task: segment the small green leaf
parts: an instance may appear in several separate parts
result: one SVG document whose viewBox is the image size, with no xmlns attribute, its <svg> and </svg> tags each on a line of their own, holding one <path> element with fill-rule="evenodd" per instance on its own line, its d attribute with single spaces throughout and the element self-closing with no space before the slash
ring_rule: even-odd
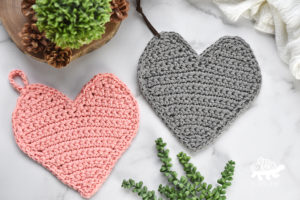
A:
<svg viewBox="0 0 300 200">
<path fill-rule="evenodd" d="M 221 178 L 217 181 L 220 185 L 215 188 L 210 184 L 203 182 L 204 178 L 193 164 L 189 162 L 190 158 L 185 153 L 181 152 L 177 155 L 177 157 L 185 172 L 187 176 L 181 176 L 179 180 L 177 177 L 177 172 L 171 170 L 172 165 L 171 163 L 171 159 L 169 156 L 169 150 L 164 148 L 166 145 L 160 137 L 156 142 L 157 155 L 161 161 L 162 165 L 160 170 L 167 178 L 169 185 L 164 186 L 160 183 L 158 190 L 166 199 L 173 200 L 226 200 L 226 188 L 231 185 L 232 177 L 234 173 L 234 167 L 235 163 L 233 161 L 229 161 L 226 165 L 224 170 L 221 174 Z M 136 193 L 144 200 L 164 200 L 161 198 L 157 198 L 154 191 L 148 191 L 147 186 L 141 186 L 143 185 L 142 181 L 137 183 L 131 179 L 128 181 L 123 180 L 122 187 L 129 189 Z"/>
</svg>

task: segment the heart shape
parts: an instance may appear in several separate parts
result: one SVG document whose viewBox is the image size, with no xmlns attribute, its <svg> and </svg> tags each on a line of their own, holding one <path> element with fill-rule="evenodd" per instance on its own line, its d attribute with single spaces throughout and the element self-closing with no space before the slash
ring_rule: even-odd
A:
<svg viewBox="0 0 300 200">
<path fill-rule="evenodd" d="M 139 61 L 138 72 L 138 81 L 141 92 L 156 113 L 185 146 L 192 150 L 198 150 L 213 142 L 221 133 L 254 99 L 260 90 L 261 82 L 261 73 L 257 62 L 248 44 L 242 39 L 238 37 L 223 37 L 204 51 L 202 54 L 198 55 L 192 48 L 179 34 L 172 32 L 162 32 L 159 37 L 155 37 L 149 42 L 142 55 Z"/>
<path fill-rule="evenodd" d="M 31 158 L 45 167 L 64 183 L 76 190 L 85 198 L 89 198 L 95 193 L 105 180 L 112 170 L 115 164 L 122 154 L 128 148 L 138 129 L 139 119 L 138 105 L 135 99 L 125 84 L 112 74 L 99 74 L 86 84 L 74 101 L 68 98 L 58 91 L 54 89 L 41 84 L 29 84 L 23 71 L 16 70 L 11 73 L 9 78 L 11 83 L 20 93 L 16 108 L 13 113 L 12 120 L 15 139 L 21 150 Z M 24 83 L 24 87 L 17 85 L 13 78 L 20 75 Z"/>
</svg>

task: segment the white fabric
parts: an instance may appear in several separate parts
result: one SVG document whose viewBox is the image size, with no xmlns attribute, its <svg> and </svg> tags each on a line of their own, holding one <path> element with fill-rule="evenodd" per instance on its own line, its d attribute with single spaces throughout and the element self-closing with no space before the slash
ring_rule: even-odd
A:
<svg viewBox="0 0 300 200">
<path fill-rule="evenodd" d="M 254 27 L 258 30 L 266 33 L 275 34 L 276 42 L 279 54 L 281 58 L 285 63 L 289 64 L 290 69 L 293 75 L 296 79 L 300 79 L 300 0 L 213 0 L 218 6 L 231 21 L 236 21 L 242 16 L 250 19 L 255 21 Z"/>
</svg>

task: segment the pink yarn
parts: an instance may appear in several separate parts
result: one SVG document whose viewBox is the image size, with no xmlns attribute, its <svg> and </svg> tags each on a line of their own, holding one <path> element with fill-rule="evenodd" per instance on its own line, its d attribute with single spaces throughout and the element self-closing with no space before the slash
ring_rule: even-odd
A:
<svg viewBox="0 0 300 200">
<path fill-rule="evenodd" d="M 98 74 L 88 83 L 83 88 L 75 100 L 71 100 L 60 92 L 54 89 L 41 84 L 29 84 L 24 73 L 18 69 L 10 73 L 9 78 L 10 82 L 15 89 L 21 93 L 12 116 L 12 120 L 15 139 L 19 147 L 23 152 L 46 168 L 65 184 L 76 190 L 85 198 L 90 198 L 98 189 L 103 183 L 112 170 L 115 164 L 122 154 L 128 148 L 138 129 L 139 119 L 139 114 L 138 105 L 135 99 L 125 84 L 112 74 Z M 24 87 L 18 85 L 13 79 L 18 76 L 21 77 Z"/>
</svg>

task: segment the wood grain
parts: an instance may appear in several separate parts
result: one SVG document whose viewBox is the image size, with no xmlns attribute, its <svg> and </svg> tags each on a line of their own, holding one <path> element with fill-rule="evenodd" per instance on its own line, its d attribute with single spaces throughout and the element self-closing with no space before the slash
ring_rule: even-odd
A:
<svg viewBox="0 0 300 200">
<path fill-rule="evenodd" d="M 21 11 L 21 0 L 0 0 L 0 18 L 4 27 L 18 48 L 23 52 L 42 62 L 44 62 L 42 54 L 32 54 L 25 51 L 20 39 L 19 33 L 22 29 L 27 20 L 23 15 Z M 87 45 L 82 46 L 81 48 L 76 50 L 72 50 L 72 54 L 71 61 L 76 59 L 102 46 L 108 42 L 115 34 L 120 26 L 120 22 L 116 23 L 110 22 L 106 24 L 106 31 L 100 40 L 96 40 L 91 43 Z"/>
</svg>

